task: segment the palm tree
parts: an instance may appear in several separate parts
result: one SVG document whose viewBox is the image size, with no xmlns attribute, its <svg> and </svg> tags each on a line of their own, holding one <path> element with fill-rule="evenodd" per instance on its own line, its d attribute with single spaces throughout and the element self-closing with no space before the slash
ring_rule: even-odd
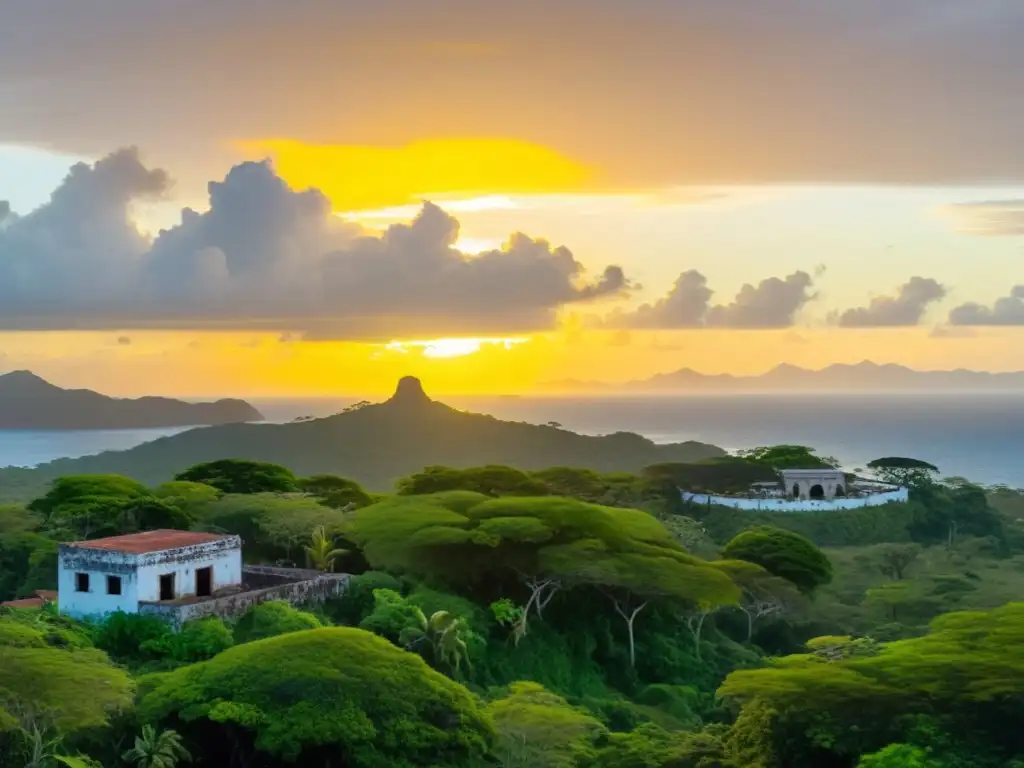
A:
<svg viewBox="0 0 1024 768">
<path fill-rule="evenodd" d="M 471 669 L 471 665 L 468 652 L 468 641 L 471 636 L 471 632 L 465 620 L 454 616 L 446 611 L 436 611 L 428 619 L 420 608 L 414 607 L 415 625 L 405 628 L 400 637 L 400 642 L 409 649 L 423 643 L 430 647 L 435 666 L 446 666 L 458 676 L 463 662 Z"/>
<path fill-rule="evenodd" d="M 127 762 L 136 764 L 140 768 L 175 768 L 179 762 L 191 762 L 191 757 L 189 753 L 184 747 L 178 733 L 172 730 L 165 730 L 158 733 L 152 725 L 144 725 L 140 736 L 136 737 L 133 748 L 127 751 L 122 755 L 122 759 Z"/>
<path fill-rule="evenodd" d="M 316 569 L 326 573 L 333 571 L 335 559 L 348 553 L 346 549 L 335 548 L 332 539 L 327 535 L 325 526 L 321 525 L 314 530 L 311 536 L 311 545 L 305 547 L 310 562 Z"/>
</svg>

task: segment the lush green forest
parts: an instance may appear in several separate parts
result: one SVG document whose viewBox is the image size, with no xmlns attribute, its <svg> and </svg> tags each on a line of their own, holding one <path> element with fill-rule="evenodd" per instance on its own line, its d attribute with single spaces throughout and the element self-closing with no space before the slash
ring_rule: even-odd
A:
<svg viewBox="0 0 1024 768">
<path fill-rule="evenodd" d="M 777 466 L 830 460 L 786 446 L 695 464 L 657 463 L 635 473 L 606 474 L 592 469 L 431 466 L 401 478 L 388 493 L 372 493 L 354 480 L 333 475 L 297 476 L 281 465 L 225 459 L 183 469 L 174 480 L 151 486 L 119 475 L 70 475 L 54 481 L 29 503 L 0 506 L 0 601 L 55 587 L 57 542 L 167 527 L 238 533 L 248 562 L 291 564 L 354 574 L 345 595 L 316 606 L 266 602 L 231 623 L 213 617 L 188 623 L 176 634 L 156 618 L 116 614 L 98 622 L 76 622 L 43 609 L 0 608 L 0 764 L 16 766 L 367 766 L 486 766 L 572 768 L 915 768 L 1024 767 L 1024 737 L 1019 730 L 1024 671 L 1024 579 L 1024 492 L 945 479 L 924 463 L 883 461 L 877 474 L 899 472 L 911 486 L 911 503 L 856 511 L 763 515 L 684 505 L 677 487 L 723 488 L 757 480 Z"/>
</svg>

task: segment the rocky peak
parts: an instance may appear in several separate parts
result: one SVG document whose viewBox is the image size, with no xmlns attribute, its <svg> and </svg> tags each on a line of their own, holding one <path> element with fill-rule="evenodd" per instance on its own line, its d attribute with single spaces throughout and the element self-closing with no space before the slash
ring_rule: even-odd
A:
<svg viewBox="0 0 1024 768">
<path fill-rule="evenodd" d="M 399 380 L 396 390 L 388 402 L 403 405 L 414 405 L 427 403 L 431 402 L 430 398 L 427 396 L 419 379 L 412 376 L 405 376 Z"/>
</svg>

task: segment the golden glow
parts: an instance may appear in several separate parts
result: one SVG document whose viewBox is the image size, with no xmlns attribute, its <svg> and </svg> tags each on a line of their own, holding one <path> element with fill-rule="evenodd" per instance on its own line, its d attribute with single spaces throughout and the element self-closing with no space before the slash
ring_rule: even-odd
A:
<svg viewBox="0 0 1024 768">
<path fill-rule="evenodd" d="M 454 394 L 523 394 L 572 390 L 544 385 L 565 380 L 618 382 L 639 379 L 689 366 L 706 373 L 758 374 L 784 361 L 815 370 L 836 362 L 858 362 L 865 355 L 878 362 L 895 362 L 919 369 L 947 369 L 959 365 L 974 369 L 1012 370 L 1024 335 L 1024 328 L 980 329 L 971 336 L 934 338 L 927 328 L 862 331 L 806 328 L 798 331 L 702 331 L 613 333 L 567 328 L 559 332 L 519 338 L 453 338 L 382 344 L 282 341 L 279 334 L 152 332 L 102 333 L 0 333 L 0 346 L 7 354 L 0 369 L 27 368 L 63 387 L 87 387 L 116 396 L 155 394 L 190 397 L 366 396 L 371 399 L 389 396 L 400 376 L 419 376 L 428 394 L 440 398 Z M 118 343 L 123 334 L 131 344 Z"/>
<path fill-rule="evenodd" d="M 431 358 L 446 358 L 459 357 L 479 352 L 482 346 L 487 345 L 509 349 L 514 345 L 527 340 L 520 338 L 443 338 L 433 340 L 392 342 L 384 346 L 387 350 L 405 353 L 415 349 L 421 349 L 424 357 Z"/>
<path fill-rule="evenodd" d="M 493 194 L 539 194 L 577 191 L 592 188 L 595 181 L 595 170 L 531 142 L 510 139 L 466 138 L 425 140 L 395 147 L 332 145 L 312 145 L 288 139 L 272 139 L 238 142 L 237 147 L 249 157 L 271 157 L 278 173 L 295 188 L 317 187 L 329 197 L 338 211 L 361 211 L 405 205 L 433 197 L 467 197 L 494 201 Z"/>
</svg>

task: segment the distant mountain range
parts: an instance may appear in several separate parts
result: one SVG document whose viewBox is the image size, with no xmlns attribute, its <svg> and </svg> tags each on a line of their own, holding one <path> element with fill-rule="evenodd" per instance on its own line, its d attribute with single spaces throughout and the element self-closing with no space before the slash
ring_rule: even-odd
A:
<svg viewBox="0 0 1024 768">
<path fill-rule="evenodd" d="M 1024 391 L 1024 372 L 992 373 L 960 369 L 945 371 L 920 371 L 893 364 L 881 364 L 866 361 L 856 364 L 835 364 L 819 370 L 810 370 L 784 363 L 758 376 L 709 375 L 687 368 L 641 380 L 618 384 L 571 380 L 556 381 L 542 385 L 542 389 L 551 392 L 578 393 L 630 393 L 713 392 L 850 391 L 855 392 L 876 391 Z"/>
<path fill-rule="evenodd" d="M 639 435 L 623 432 L 602 436 L 586 436 L 553 426 L 504 421 L 488 415 L 460 411 L 429 398 L 416 378 L 404 378 L 391 399 L 324 418 L 286 424 L 235 424 L 194 429 L 127 449 L 74 459 L 61 459 L 33 469 L 0 469 L 0 498 L 31 498 L 44 491 L 47 482 L 62 475 L 117 472 L 148 484 L 160 483 L 196 463 L 227 458 L 246 458 L 283 464 L 302 476 L 328 472 L 353 478 L 373 490 L 390 491 L 395 480 L 434 464 L 462 468 L 498 463 L 528 470 L 560 466 L 582 467 L 604 472 L 635 472 L 659 462 L 690 462 L 727 455 L 720 447 L 696 442 L 657 444 Z"/>
<path fill-rule="evenodd" d="M 29 371 L 15 371 L 0 376 L 0 429 L 75 430 L 132 428 L 157 428 L 210 425 L 264 420 L 262 414 L 247 402 L 231 399 L 202 403 L 192 403 L 160 397 L 144 397 L 136 399 L 117 399 L 84 389 L 61 389 Z"/>
</svg>

